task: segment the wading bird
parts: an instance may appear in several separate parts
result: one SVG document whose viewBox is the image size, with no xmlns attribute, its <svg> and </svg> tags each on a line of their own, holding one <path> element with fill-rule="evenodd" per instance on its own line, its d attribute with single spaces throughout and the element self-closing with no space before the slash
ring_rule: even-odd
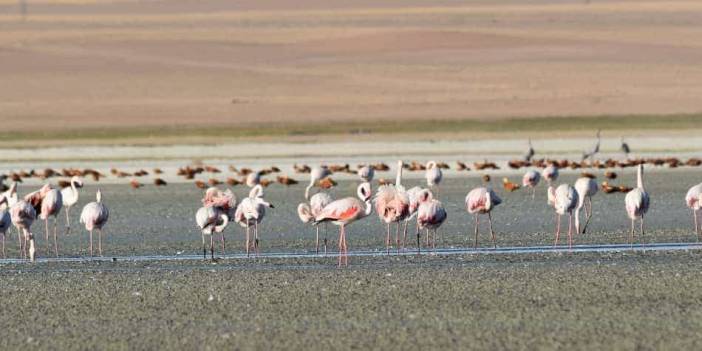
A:
<svg viewBox="0 0 702 351">
<path fill-rule="evenodd" d="M 387 227 L 386 238 L 386 250 L 388 255 L 390 251 L 390 231 L 391 223 L 397 223 L 396 240 L 397 249 L 399 253 L 400 241 L 400 222 L 409 217 L 409 199 L 404 187 L 401 184 L 403 165 L 403 161 L 398 161 L 396 181 L 394 185 L 390 184 L 380 186 L 377 191 L 374 200 L 377 214 L 382 221 L 386 223 Z"/>
<path fill-rule="evenodd" d="M 640 164 L 637 169 L 637 187 L 627 193 L 625 199 L 625 204 L 628 216 L 631 220 L 630 243 L 633 247 L 634 229 L 635 219 L 640 219 L 640 227 L 642 242 L 645 246 L 644 229 L 644 216 L 648 210 L 650 202 L 649 194 L 645 191 L 643 183 L 643 164 Z"/>
<path fill-rule="evenodd" d="M 315 225 L 325 222 L 331 222 L 340 227 L 339 238 L 339 251 L 338 266 L 341 267 L 342 263 L 348 266 L 348 252 L 346 240 L 346 226 L 358 220 L 370 215 L 372 211 L 371 199 L 372 195 L 370 183 L 364 182 L 358 186 L 357 191 L 358 198 L 350 197 L 345 198 L 334 201 L 327 205 L 315 219 Z"/>
<path fill-rule="evenodd" d="M 441 202 L 437 200 L 433 199 L 432 193 L 427 189 L 423 189 L 418 195 L 419 206 L 417 212 L 417 223 L 420 230 L 427 230 L 427 237 L 429 237 L 430 230 L 432 233 L 432 248 L 435 250 L 436 242 L 437 230 L 447 218 L 447 214 Z"/>
<path fill-rule="evenodd" d="M 61 195 L 64 207 L 64 211 L 66 215 L 66 234 L 70 233 L 70 211 L 71 207 L 77 203 L 79 199 L 79 193 L 78 189 L 83 187 L 83 182 L 81 178 L 77 176 L 73 176 L 70 181 L 70 186 L 62 189 L 61 191 Z"/>
<path fill-rule="evenodd" d="M 309 199 L 309 203 L 300 203 L 297 210 L 299 217 L 303 223 L 312 223 L 325 207 L 332 202 L 332 198 L 326 193 L 320 192 L 315 194 Z M 316 230 L 316 238 L 315 253 L 319 254 L 319 226 L 315 226 Z M 324 253 L 327 254 L 327 245 L 326 230 L 325 228 L 324 247 Z"/>
<path fill-rule="evenodd" d="M 41 203 L 39 218 L 45 221 L 45 235 L 47 250 L 49 246 L 49 217 L 53 217 L 54 219 L 53 237 L 54 241 L 54 248 L 55 256 L 58 257 L 57 231 L 58 221 L 58 216 L 63 205 L 62 193 L 57 189 L 50 188 L 43 196 Z"/>
<path fill-rule="evenodd" d="M 553 185 L 550 185 L 548 190 L 549 194 L 549 203 L 554 207 L 556 214 L 556 230 L 554 246 L 558 245 L 560 234 L 561 220 L 561 216 L 567 213 L 569 215 L 568 230 L 568 242 L 569 248 L 572 248 L 573 222 L 573 212 L 577 207 L 579 200 L 577 190 L 568 184 L 562 184 L 554 190 Z"/>
<path fill-rule="evenodd" d="M 29 241 L 30 248 L 29 251 L 29 257 L 31 261 L 35 261 L 35 254 L 34 237 L 31 231 L 31 226 L 36 218 L 36 212 L 30 203 L 24 200 L 19 200 L 10 208 L 11 221 L 18 230 L 18 238 L 20 246 L 21 255 L 23 258 L 27 256 L 27 241 Z"/>
<path fill-rule="evenodd" d="M 530 170 L 525 173 L 523 177 L 522 182 L 523 187 L 529 187 L 532 191 L 532 199 L 536 198 L 535 197 L 535 191 L 536 185 L 537 187 L 540 181 L 541 177 L 541 175 L 535 170 Z"/>
<path fill-rule="evenodd" d="M 6 258 L 5 245 L 6 234 L 8 230 L 12 223 L 10 212 L 7 206 L 7 199 L 4 195 L 0 195 L 0 205 L 5 205 L 0 207 L 0 233 L 2 236 L 2 250 L 3 258 Z"/>
<path fill-rule="evenodd" d="M 442 172 L 435 161 L 429 161 L 426 165 L 426 170 L 425 177 L 429 188 L 432 189 L 436 186 L 437 198 L 439 193 L 439 185 L 442 179 Z"/>
<path fill-rule="evenodd" d="M 248 197 L 244 198 L 235 209 L 234 220 L 246 229 L 246 252 L 248 257 L 251 248 L 250 229 L 253 225 L 254 231 L 254 237 L 253 246 L 256 253 L 259 253 L 259 241 L 258 228 L 266 213 L 266 208 L 273 208 L 275 206 L 263 199 L 263 188 L 260 184 L 253 187 L 250 192 Z"/>
<path fill-rule="evenodd" d="M 317 182 L 331 175 L 331 173 L 328 168 L 324 165 L 318 167 L 312 168 L 310 172 L 310 183 L 307 187 L 305 191 L 305 199 L 309 199 L 310 197 L 309 193 L 311 189 L 315 186 Z"/>
<path fill-rule="evenodd" d="M 469 214 L 474 215 L 474 223 L 475 221 L 474 232 L 475 238 L 473 247 L 478 248 L 479 214 L 488 214 L 489 228 L 494 248 L 496 248 L 496 240 L 492 225 L 491 212 L 495 206 L 498 206 L 502 201 L 488 184 L 486 186 L 474 188 L 466 195 L 465 202 L 466 209 Z"/>
<path fill-rule="evenodd" d="M 214 233 L 221 233 L 221 238 L 222 254 L 225 255 L 225 245 L 224 230 L 229 222 L 229 218 L 225 211 L 218 207 L 207 206 L 205 207 L 201 207 L 196 213 L 196 222 L 201 231 L 203 248 L 203 259 L 206 259 L 206 253 L 207 251 L 205 241 L 205 235 L 210 235 L 210 247 L 211 259 L 214 260 Z"/>
<path fill-rule="evenodd" d="M 549 186 L 558 179 L 559 175 L 559 171 L 558 166 L 554 165 L 556 164 L 551 163 L 550 165 L 545 168 L 542 172 L 542 175 L 544 179 L 545 179 Z"/>
<path fill-rule="evenodd" d="M 598 191 L 598 186 L 596 181 L 590 177 L 582 177 L 577 179 L 574 185 L 579 199 L 578 205 L 575 216 L 575 226 L 577 234 L 584 234 L 592 216 L 592 198 Z M 581 230 L 579 218 L 581 209 L 585 209 L 586 220 L 584 225 Z"/>
<path fill-rule="evenodd" d="M 688 208 L 692 209 L 692 213 L 695 232 L 699 240 L 700 232 L 700 228 L 698 220 L 698 212 L 702 206 L 702 183 L 694 186 L 689 189 L 685 197 L 685 202 Z"/>
<path fill-rule="evenodd" d="M 109 212 L 107 207 L 102 202 L 102 195 L 99 188 L 96 192 L 96 201 L 86 204 L 81 212 L 80 223 L 84 224 L 87 231 L 89 231 L 89 240 L 90 244 L 89 251 L 91 258 L 93 255 L 93 231 L 97 229 L 99 238 L 98 245 L 99 255 L 102 256 L 101 237 L 102 239 L 102 229 L 107 222 L 109 217 Z"/>
</svg>

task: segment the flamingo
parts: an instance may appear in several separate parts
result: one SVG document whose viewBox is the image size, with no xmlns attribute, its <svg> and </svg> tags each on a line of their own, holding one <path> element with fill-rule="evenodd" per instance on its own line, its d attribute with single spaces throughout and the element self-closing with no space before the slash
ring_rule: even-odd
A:
<svg viewBox="0 0 702 351">
<path fill-rule="evenodd" d="M 332 202 L 332 198 L 327 193 L 321 192 L 315 194 L 310 198 L 309 203 L 300 203 L 298 206 L 298 215 L 303 223 L 312 223 L 318 214 L 319 215 L 325 206 Z M 315 253 L 319 254 L 319 227 L 315 225 L 316 231 L 316 244 Z M 327 239 L 325 233 L 324 244 L 324 251 L 326 256 L 327 250 Z"/>
<path fill-rule="evenodd" d="M 41 202 L 41 210 L 39 216 L 39 218 L 45 221 L 45 236 L 48 248 L 49 244 L 49 224 L 48 226 L 49 217 L 53 216 L 54 220 L 54 229 L 53 231 L 55 256 L 58 257 L 57 233 L 58 215 L 63 205 L 62 193 L 57 189 L 49 188 L 45 193 Z"/>
<path fill-rule="evenodd" d="M 592 198 L 598 191 L 598 185 L 596 181 L 589 177 L 582 177 L 577 179 L 574 185 L 575 190 L 578 194 L 578 205 L 575 216 L 575 227 L 578 234 L 585 233 L 590 220 L 592 216 Z M 586 220 L 584 225 L 581 232 L 580 228 L 579 213 L 582 208 L 585 208 Z M 588 205 L 586 207 L 586 200 Z"/>
<path fill-rule="evenodd" d="M 405 190 L 401 183 L 403 165 L 403 161 L 398 161 L 398 165 L 396 181 L 395 185 L 389 184 L 380 186 L 376 194 L 374 199 L 376 210 L 380 219 L 384 221 L 387 225 L 386 242 L 386 248 L 388 255 L 390 251 L 390 229 L 391 223 L 397 223 L 396 240 L 397 249 L 399 253 L 400 242 L 399 238 L 400 222 L 409 216 L 409 199 Z"/>
<path fill-rule="evenodd" d="M 575 210 L 579 202 L 577 190 L 568 184 L 562 184 L 555 189 L 550 184 L 548 190 L 549 203 L 554 207 L 556 214 L 556 234 L 554 246 L 557 246 L 560 234 L 560 228 L 561 216 L 567 213 L 569 215 L 568 234 L 568 238 L 569 248 L 572 248 L 573 211 Z"/>
<path fill-rule="evenodd" d="M 419 205 L 419 195 L 423 188 L 416 186 L 406 191 L 409 202 L 408 213 L 407 217 L 405 218 L 405 222 L 403 234 L 403 248 L 406 244 L 407 233 L 409 222 L 416 217 Z M 420 232 L 418 222 L 416 227 L 417 249 L 419 253 L 420 247 Z"/>
<path fill-rule="evenodd" d="M 698 224 L 698 212 L 701 207 L 702 209 L 702 183 L 694 186 L 689 189 L 685 197 L 685 202 L 688 208 L 692 209 L 692 213 L 694 224 L 694 229 L 699 239 L 700 232 L 700 228 Z"/>
<path fill-rule="evenodd" d="M 33 206 L 28 202 L 24 200 L 18 200 L 10 209 L 11 221 L 17 228 L 19 233 L 21 233 L 18 237 L 20 244 L 20 250 L 22 254 L 22 258 L 26 256 L 25 250 L 27 252 L 26 243 L 29 239 L 29 257 L 31 261 L 35 261 L 35 253 L 34 238 L 31 232 L 31 226 L 36 218 L 36 212 Z M 22 244 L 24 240 L 24 245 Z"/>
<path fill-rule="evenodd" d="M 437 191 L 437 195 L 439 191 L 439 185 L 442 179 L 442 172 L 435 161 L 429 161 L 426 165 L 426 171 L 425 176 L 427 181 L 427 185 L 428 185 L 430 189 L 436 185 Z"/>
<path fill-rule="evenodd" d="M 79 198 L 79 193 L 78 189 L 83 187 L 83 182 L 81 178 L 77 176 L 73 176 L 70 181 L 70 186 L 61 190 L 61 194 L 65 210 L 66 218 L 66 234 L 70 234 L 70 217 L 69 215 L 71 207 L 77 203 Z"/>
<path fill-rule="evenodd" d="M 372 195 L 370 183 L 364 182 L 358 186 L 357 191 L 358 198 L 350 197 L 345 198 L 334 201 L 325 207 L 320 214 L 315 217 L 314 222 L 315 226 L 323 222 L 331 222 L 340 227 L 339 238 L 339 253 L 338 266 L 341 267 L 342 262 L 348 267 L 348 249 L 347 249 L 345 228 L 352 223 L 370 215 L 372 211 L 371 199 Z"/>
<path fill-rule="evenodd" d="M 650 202 L 649 194 L 645 191 L 643 183 L 643 164 L 640 164 L 637 169 L 637 187 L 628 192 L 625 197 L 625 203 L 628 216 L 631 220 L 630 242 L 633 247 L 634 226 L 636 218 L 640 220 L 640 227 L 643 244 L 645 245 L 644 232 L 644 215 L 648 210 Z"/>
<path fill-rule="evenodd" d="M 248 187 L 252 188 L 259 184 L 260 184 L 261 180 L 260 176 L 261 176 L 260 172 L 252 172 L 247 175 L 246 180 L 245 182 Z"/>
<path fill-rule="evenodd" d="M 275 208 L 272 204 L 263 200 L 263 187 L 259 184 L 251 189 L 248 197 L 243 199 L 236 208 L 234 216 L 235 221 L 245 228 L 246 228 L 246 251 L 248 257 L 250 250 L 250 227 L 254 225 L 254 248 L 257 253 L 259 245 L 258 230 L 258 226 L 262 221 L 265 216 L 266 208 Z"/>
<path fill-rule="evenodd" d="M 206 190 L 204 198 L 201 200 L 204 207 L 215 207 L 224 212 L 229 218 L 233 218 L 237 205 L 238 201 L 236 195 L 229 189 L 222 191 L 215 187 L 211 187 Z"/>
<path fill-rule="evenodd" d="M 423 189 L 418 195 L 419 206 L 417 212 L 417 220 L 419 228 L 427 230 L 427 237 L 429 236 L 429 232 L 433 230 L 432 241 L 432 247 L 435 251 L 436 241 L 436 233 L 438 229 L 447 218 L 447 214 L 441 202 L 434 199 L 432 193 L 427 189 Z"/>
<path fill-rule="evenodd" d="M 528 187 L 532 189 L 532 199 L 536 198 L 535 197 L 536 185 L 537 187 L 540 181 L 541 177 L 541 175 L 535 170 L 530 170 L 525 173 L 523 177 L 522 182 L 523 187 Z"/>
<path fill-rule="evenodd" d="M 373 180 L 374 176 L 374 169 L 373 167 L 369 165 L 365 165 L 365 166 L 359 168 L 357 173 L 360 179 L 365 182 L 370 182 Z"/>
<path fill-rule="evenodd" d="M 542 172 L 543 177 L 547 182 L 549 186 L 558 179 L 559 175 L 559 170 L 557 166 L 555 164 L 551 163 L 550 165 L 545 168 Z"/>
<path fill-rule="evenodd" d="M 310 195 L 309 193 L 312 187 L 314 187 L 317 182 L 322 179 L 332 174 L 331 173 L 326 165 L 321 166 L 312 168 L 310 172 L 310 183 L 307 187 L 305 191 L 305 199 L 310 200 Z"/>
<path fill-rule="evenodd" d="M 2 195 L 0 195 L 0 211 L 0 234 L 2 234 L 2 250 L 3 258 L 6 258 L 5 247 L 5 241 L 6 233 L 12 223 L 11 217 L 7 205 L 8 201 L 6 197 Z"/>
<path fill-rule="evenodd" d="M 96 192 L 96 201 L 86 204 L 83 208 L 80 218 L 80 223 L 83 223 L 90 236 L 90 256 L 93 257 L 93 231 L 97 229 L 99 236 L 99 240 L 98 247 L 100 256 L 102 256 L 101 242 L 102 234 L 102 229 L 107 222 L 109 217 L 109 210 L 102 202 L 102 194 L 99 188 Z"/>
<path fill-rule="evenodd" d="M 466 210 L 467 210 L 469 214 L 473 214 L 475 219 L 474 233 L 475 237 L 474 246 L 477 250 L 478 244 L 479 215 L 484 213 L 488 215 L 490 233 L 492 238 L 493 246 L 496 250 L 496 240 L 492 225 L 491 212 L 493 208 L 499 205 L 502 201 L 492 189 L 489 185 L 484 187 L 478 187 L 471 190 L 467 195 L 465 199 Z"/>
<path fill-rule="evenodd" d="M 0 195 L 6 199 L 5 203 L 0 204 L 0 209 L 6 209 L 10 208 L 18 201 L 17 186 L 18 186 L 17 182 L 13 182 L 10 187 L 6 191 L 1 194 Z"/>
<path fill-rule="evenodd" d="M 535 152 L 531 142 L 531 140 L 529 137 L 528 142 L 528 148 L 524 156 L 524 160 L 528 162 L 530 162 L 533 157 L 535 154 Z"/>
<path fill-rule="evenodd" d="M 229 218 L 224 210 L 218 207 L 207 206 L 205 207 L 201 207 L 196 213 L 196 223 L 201 230 L 203 247 L 203 259 L 206 259 L 205 235 L 210 235 L 210 245 L 211 259 L 214 260 L 214 233 L 221 233 L 222 253 L 224 256 L 225 252 L 225 241 L 223 232 L 229 222 Z"/>
</svg>

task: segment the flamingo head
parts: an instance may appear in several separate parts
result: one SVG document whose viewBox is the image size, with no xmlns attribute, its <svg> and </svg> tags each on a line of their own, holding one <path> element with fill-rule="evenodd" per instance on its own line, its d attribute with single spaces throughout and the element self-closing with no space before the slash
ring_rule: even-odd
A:
<svg viewBox="0 0 702 351">
<path fill-rule="evenodd" d="M 96 192 L 96 200 L 99 204 L 101 202 L 102 198 L 102 194 L 100 189 L 98 188 Z"/>
<path fill-rule="evenodd" d="M 364 182 L 359 185 L 357 189 L 357 195 L 362 201 L 366 202 L 370 201 L 372 194 L 371 188 L 371 184 L 367 182 Z"/>
<path fill-rule="evenodd" d="M 71 183 L 77 188 L 82 188 L 84 185 L 82 178 L 78 176 L 73 176 L 71 179 Z"/>
<path fill-rule="evenodd" d="M 430 201 L 433 199 L 433 195 L 431 191 L 428 189 L 424 189 L 417 195 L 418 201 L 419 202 L 425 202 Z"/>
</svg>

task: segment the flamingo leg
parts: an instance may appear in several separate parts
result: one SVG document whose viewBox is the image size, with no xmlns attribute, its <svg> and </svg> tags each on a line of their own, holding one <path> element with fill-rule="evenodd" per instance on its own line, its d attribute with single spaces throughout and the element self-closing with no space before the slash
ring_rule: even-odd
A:
<svg viewBox="0 0 702 351">
<path fill-rule="evenodd" d="M 319 252 L 319 226 L 317 226 L 316 229 L 316 244 L 315 253 L 318 254 Z"/>
<path fill-rule="evenodd" d="M 347 266 L 348 266 L 348 248 L 346 240 L 346 235 L 345 228 L 344 226 L 343 237 L 344 256 L 344 265 Z"/>
<path fill-rule="evenodd" d="M 558 246 L 558 238 L 560 238 L 561 234 L 561 214 L 560 216 L 557 212 L 556 214 L 556 242 L 552 244 L 554 245 L 552 246 Z"/>
<path fill-rule="evenodd" d="M 493 248 L 496 249 L 496 239 L 492 224 L 491 214 L 492 213 L 488 212 L 489 225 L 489 229 L 491 234 L 493 244 Z"/>
<path fill-rule="evenodd" d="M 387 224 L 386 239 L 386 251 L 387 255 L 389 255 L 390 245 L 390 223 Z"/>
<path fill-rule="evenodd" d="M 214 261 L 214 233 L 210 235 L 210 246 L 211 260 Z"/>
<path fill-rule="evenodd" d="M 396 235 L 395 239 L 396 243 L 396 249 L 398 254 L 399 254 L 400 248 L 400 229 L 401 225 L 399 221 L 397 223 Z"/>
<path fill-rule="evenodd" d="M 586 199 L 587 201 L 584 206 L 585 207 L 586 219 L 585 223 L 583 227 L 582 234 L 585 234 L 586 232 L 587 227 L 592 217 L 592 202 L 591 197 L 587 197 Z"/>
<path fill-rule="evenodd" d="M 569 213 L 568 232 L 568 241 L 569 249 L 572 250 L 572 238 L 573 232 L 572 228 L 573 222 L 573 216 L 572 212 Z"/>
<path fill-rule="evenodd" d="M 478 245 L 478 236 L 479 220 L 479 216 L 476 212 L 475 216 L 474 237 L 475 235 L 474 244 L 474 248 L 477 249 Z"/>
<path fill-rule="evenodd" d="M 246 251 L 247 257 L 249 257 L 250 251 L 250 228 L 248 220 L 245 221 L 247 221 L 246 226 Z"/>
<path fill-rule="evenodd" d="M 102 244 L 101 246 L 102 238 L 102 229 L 98 229 L 98 238 L 99 236 L 98 244 L 99 254 L 102 258 Z"/>
<path fill-rule="evenodd" d="M 642 246 L 645 253 L 645 240 L 644 221 L 644 217 L 642 214 L 640 222 L 641 237 L 642 241 Z"/>
<path fill-rule="evenodd" d="M 258 223 L 257 221 L 254 225 L 255 241 L 254 239 L 255 251 L 257 256 L 260 254 L 259 243 L 258 227 Z"/>
<path fill-rule="evenodd" d="M 420 239 L 421 235 L 420 230 L 418 223 L 417 223 L 416 227 L 416 231 L 417 249 L 417 254 L 419 255 L 421 252 L 421 248 Z"/>
<path fill-rule="evenodd" d="M 338 267 L 340 268 L 342 263 L 343 249 L 343 243 L 342 238 L 343 240 L 343 234 L 344 226 L 342 225 L 341 224 L 339 232 L 338 247 L 339 252 L 338 259 Z"/>
<path fill-rule="evenodd" d="M 66 230 L 65 234 L 68 235 L 70 234 L 70 218 L 69 216 L 70 206 L 67 206 L 65 210 L 66 218 Z"/>
<path fill-rule="evenodd" d="M 404 249 L 406 245 L 407 239 L 408 225 L 408 221 L 405 221 L 403 231 L 403 237 L 402 248 Z"/>
<path fill-rule="evenodd" d="M 206 251 L 205 240 L 205 236 L 204 232 L 205 231 L 201 232 L 202 241 L 203 255 L 203 259 L 206 259 Z"/>
<path fill-rule="evenodd" d="M 433 248 L 432 246 L 434 253 L 436 250 L 436 241 L 437 233 L 437 229 L 434 229 L 433 232 Z"/>
<path fill-rule="evenodd" d="M 223 231 L 221 234 L 221 239 L 222 255 L 225 256 L 226 254 L 226 250 L 225 235 Z"/>
<path fill-rule="evenodd" d="M 59 257 L 58 253 L 57 234 L 58 219 L 55 215 L 54 217 L 54 229 L 53 233 L 54 239 L 54 243 L 55 255 L 57 259 Z"/>
<path fill-rule="evenodd" d="M 697 240 L 699 243 L 700 233 L 699 229 L 698 220 L 697 209 L 694 209 L 692 213 L 694 222 L 694 229 L 696 234 Z"/>
<path fill-rule="evenodd" d="M 6 257 L 5 246 L 5 235 L 6 237 L 5 233 L 2 233 L 2 249 L 3 259 L 7 258 Z"/>
<path fill-rule="evenodd" d="M 535 188 L 537 187 L 533 186 L 532 189 L 532 202 L 535 198 L 535 194 L 536 190 Z"/>
<path fill-rule="evenodd" d="M 91 229 L 89 232 L 89 241 L 90 247 L 89 249 L 90 257 L 93 257 L 93 232 Z"/>
<path fill-rule="evenodd" d="M 634 230 L 634 219 L 632 219 L 631 222 L 631 228 L 629 240 L 630 246 L 633 250 L 633 246 Z"/>
<path fill-rule="evenodd" d="M 327 237 L 327 225 L 328 224 L 324 223 L 324 241 L 323 239 L 324 247 L 324 254 L 326 257 L 327 253 L 327 246 L 328 242 Z"/>
<path fill-rule="evenodd" d="M 20 257 L 23 258 L 24 258 L 24 251 L 23 247 L 22 236 L 18 228 L 18 233 L 17 238 L 18 236 L 18 241 L 20 253 Z"/>
<path fill-rule="evenodd" d="M 49 232 L 49 228 L 48 221 L 49 217 L 48 215 L 44 221 L 45 223 L 45 238 L 47 250 L 47 254 L 48 253 L 50 249 Z"/>
</svg>

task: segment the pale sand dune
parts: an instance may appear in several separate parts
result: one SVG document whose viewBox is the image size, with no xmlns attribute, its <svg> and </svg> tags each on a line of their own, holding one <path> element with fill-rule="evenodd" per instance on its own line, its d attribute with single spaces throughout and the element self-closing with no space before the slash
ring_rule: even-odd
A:
<svg viewBox="0 0 702 351">
<path fill-rule="evenodd" d="M 125 1 L 69 0 L 30 2 L 28 20 L 19 21 L 16 1 L 0 0 L 0 123 L 9 131 L 173 125 L 265 124 L 277 121 L 309 121 L 316 124 L 343 121 L 421 120 L 590 115 L 699 113 L 702 107 L 702 3 L 695 1 L 597 1 L 593 3 L 549 1 L 333 1 L 307 0 L 293 4 L 286 1 Z"/>
</svg>

